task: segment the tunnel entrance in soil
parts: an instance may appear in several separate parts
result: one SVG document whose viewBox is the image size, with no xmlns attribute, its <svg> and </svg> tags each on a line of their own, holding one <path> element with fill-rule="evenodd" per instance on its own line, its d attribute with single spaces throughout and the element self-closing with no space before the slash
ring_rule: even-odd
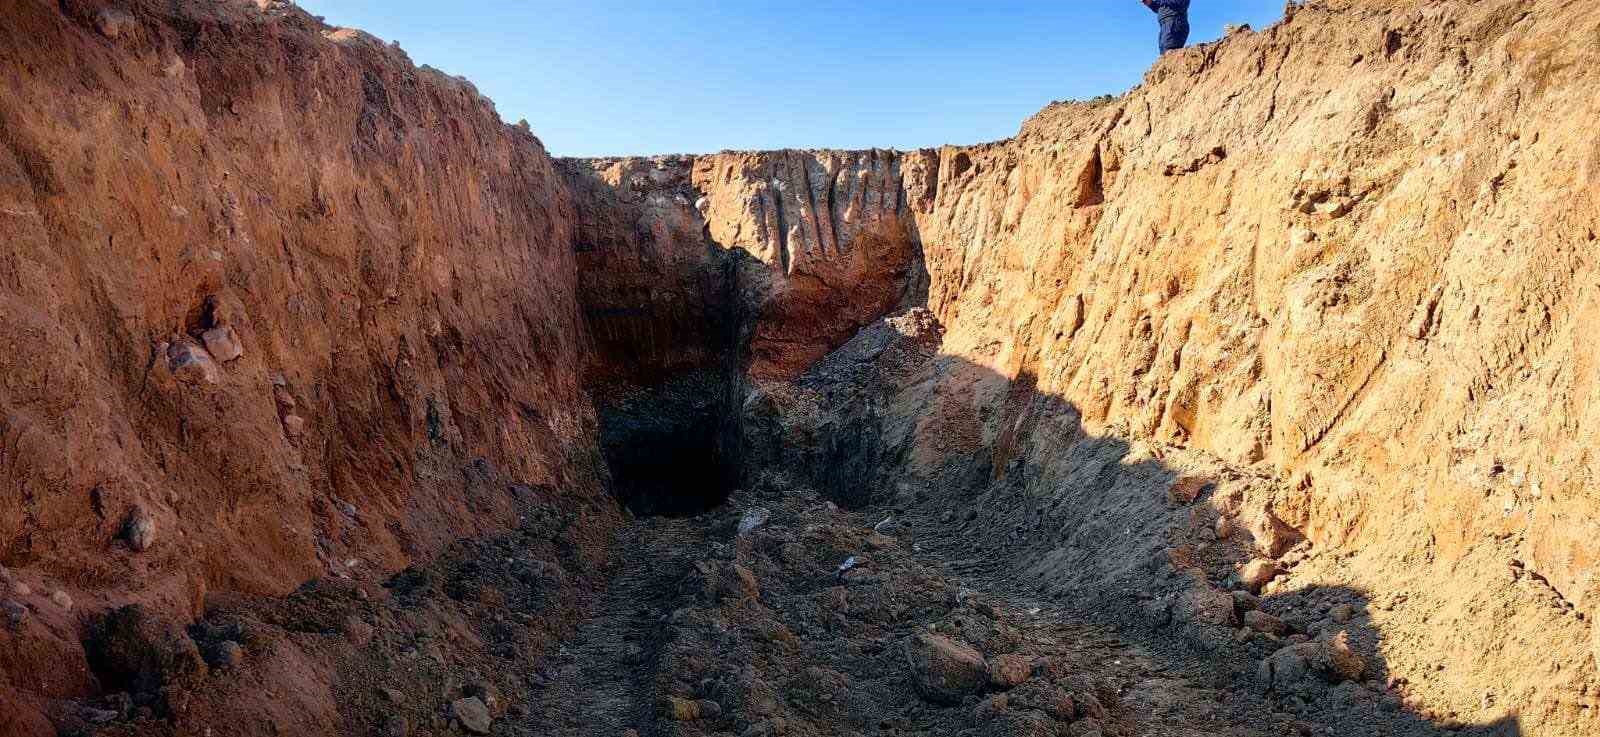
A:
<svg viewBox="0 0 1600 737">
<path fill-rule="evenodd" d="M 727 383 L 702 374 L 677 380 L 666 386 L 636 393 L 613 407 L 601 410 L 601 438 L 616 498 L 633 513 L 640 516 L 690 517 L 710 511 L 725 503 L 742 478 L 739 428 L 729 407 Z"/>
</svg>

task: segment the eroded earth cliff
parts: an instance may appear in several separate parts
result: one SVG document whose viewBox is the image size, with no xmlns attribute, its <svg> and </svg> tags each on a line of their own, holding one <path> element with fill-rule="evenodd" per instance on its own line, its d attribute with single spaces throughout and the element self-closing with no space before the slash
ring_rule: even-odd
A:
<svg viewBox="0 0 1600 737">
<path fill-rule="evenodd" d="M 1125 96 L 1050 106 L 1007 142 L 921 151 L 795 151 L 558 162 L 464 81 L 413 65 L 401 50 L 275 1 L 11 0 L 0 28 L 0 470 L 0 734 L 1146 735 L 1403 734 L 1590 735 L 1600 730 L 1597 459 L 1600 373 L 1585 335 L 1596 301 L 1598 3 L 1548 0 L 1329 0 L 1290 5 L 1281 23 L 1166 56 Z"/>
</svg>

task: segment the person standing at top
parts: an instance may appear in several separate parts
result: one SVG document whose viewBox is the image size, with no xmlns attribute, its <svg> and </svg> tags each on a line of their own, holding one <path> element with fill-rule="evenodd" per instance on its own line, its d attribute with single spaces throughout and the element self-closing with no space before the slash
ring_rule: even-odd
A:
<svg viewBox="0 0 1600 737">
<path fill-rule="evenodd" d="M 1139 0 L 1147 7 L 1157 14 L 1160 26 L 1159 44 L 1161 53 L 1181 49 L 1186 45 L 1190 30 L 1188 15 L 1190 0 Z"/>
</svg>

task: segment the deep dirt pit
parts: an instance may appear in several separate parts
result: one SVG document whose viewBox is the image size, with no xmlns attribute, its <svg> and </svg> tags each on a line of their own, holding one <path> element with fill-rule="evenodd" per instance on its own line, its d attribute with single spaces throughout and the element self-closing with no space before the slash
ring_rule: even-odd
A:
<svg viewBox="0 0 1600 737">
<path fill-rule="evenodd" d="M 682 517 L 707 513 L 724 503 L 743 477 L 737 418 L 728 411 L 728 403 L 716 382 L 691 380 L 674 384 L 670 389 L 642 392 L 600 412 L 600 437 L 615 496 L 634 515 Z"/>
<path fill-rule="evenodd" d="M 666 737 L 798 735 L 1511 735 L 1585 737 L 1598 733 L 1596 566 L 1594 295 L 1596 52 L 1591 4 L 1546 0 L 1325 0 L 1295 4 L 1284 23 L 1166 56 L 1124 96 L 1049 106 L 1006 142 L 919 151 L 778 151 L 591 161 L 552 160 L 528 126 L 508 126 L 469 83 L 416 65 L 397 48 L 275 1 L 17 0 L 0 29 L 0 472 L 0 735 L 433 735 L 469 732 Z"/>
</svg>

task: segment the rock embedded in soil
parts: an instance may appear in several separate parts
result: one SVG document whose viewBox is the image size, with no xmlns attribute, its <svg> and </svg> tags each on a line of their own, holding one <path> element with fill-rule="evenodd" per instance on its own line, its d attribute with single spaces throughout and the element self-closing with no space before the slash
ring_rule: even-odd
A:
<svg viewBox="0 0 1600 737">
<path fill-rule="evenodd" d="M 904 641 L 903 653 L 914 684 L 921 695 L 931 702 L 950 705 L 959 704 L 967 696 L 978 693 L 989 681 L 988 665 L 982 655 L 973 648 L 938 635 L 919 633 Z"/>
<path fill-rule="evenodd" d="M 989 660 L 989 679 L 992 686 L 1004 690 L 1016 687 L 1026 682 L 1031 676 L 1033 668 L 1032 659 L 1024 655 L 1013 653 L 998 656 Z"/>
<path fill-rule="evenodd" d="M 205 384 L 210 385 L 218 384 L 220 377 L 220 371 L 215 362 L 203 347 L 185 341 L 181 341 L 170 346 L 167 353 L 169 370 L 173 376 L 181 382 L 193 385 Z"/>
<path fill-rule="evenodd" d="M 1274 561 L 1263 559 L 1254 559 L 1245 564 L 1239 571 L 1239 580 L 1251 593 L 1258 593 L 1269 583 L 1280 575 L 1282 571 L 1280 565 Z"/>
<path fill-rule="evenodd" d="M 205 664 L 196 644 L 181 627 L 156 615 L 142 605 L 132 605 L 111 611 L 92 627 L 85 649 L 96 670 L 109 679 L 106 685 L 111 688 L 128 690 L 134 693 L 149 693 L 178 678 L 205 671 Z"/>
<path fill-rule="evenodd" d="M 1285 694 L 1316 695 L 1329 684 L 1347 681 L 1359 681 L 1366 669 L 1365 660 L 1351 649 L 1347 633 L 1340 633 L 1332 637 L 1291 645 L 1280 649 L 1261 662 L 1257 672 L 1257 682 L 1265 691 Z"/>
<path fill-rule="evenodd" d="M 701 718 L 700 705 L 698 701 L 676 697 L 669 697 L 662 703 L 662 711 L 665 718 L 672 721 L 683 722 L 695 721 Z"/>
<path fill-rule="evenodd" d="M 244 661 L 244 652 L 242 646 L 236 642 L 230 640 L 217 644 L 211 660 L 211 666 L 225 669 L 238 667 Z"/>
<path fill-rule="evenodd" d="M 1202 578 L 1192 581 L 1178 597 L 1173 608 L 1173 616 L 1177 621 L 1223 626 L 1232 626 L 1236 621 L 1235 602 L 1232 596 L 1227 592 L 1212 586 Z"/>
<path fill-rule="evenodd" d="M 1282 637 L 1289 634 L 1290 628 L 1285 622 L 1274 616 L 1258 610 L 1250 610 L 1244 614 L 1243 621 L 1249 628 L 1257 632 Z"/>
<path fill-rule="evenodd" d="M 131 33 L 138 26 L 135 18 L 125 11 L 113 8 L 103 8 L 95 14 L 95 27 L 106 38 L 112 40 L 118 40 Z"/>
<path fill-rule="evenodd" d="M 451 702 L 451 715 L 468 732 L 472 734 L 485 735 L 490 733 L 492 725 L 492 719 L 490 711 L 486 704 L 477 697 L 470 696 Z"/>
<path fill-rule="evenodd" d="M 156 536 L 156 525 L 152 516 L 141 506 L 136 506 L 129 514 L 123 530 L 123 537 L 128 543 L 130 548 L 136 552 L 144 552 L 148 550 L 155 544 Z"/>
<path fill-rule="evenodd" d="M 15 600 L 7 599 L 0 603 L 0 616 L 4 616 L 7 626 L 14 630 L 18 628 L 26 621 L 29 612 L 25 605 Z"/>
<path fill-rule="evenodd" d="M 202 336 L 206 349 L 216 361 L 224 363 L 230 362 L 243 356 L 244 351 L 236 332 L 232 327 L 224 326 L 207 330 Z"/>
<path fill-rule="evenodd" d="M 1214 483 L 1202 477 L 1188 476 L 1179 479 L 1169 486 L 1167 496 L 1169 504 L 1179 506 L 1191 504 L 1210 488 L 1214 487 Z"/>
<path fill-rule="evenodd" d="M 477 680 L 467 685 L 464 689 L 465 695 L 478 698 L 489 710 L 491 714 L 499 713 L 501 700 L 499 690 L 493 683 L 483 680 Z"/>
<path fill-rule="evenodd" d="M 282 421 L 282 425 L 285 436 L 292 440 L 296 440 L 300 438 L 305 434 L 306 424 L 306 420 L 301 416 L 294 414 L 288 414 L 283 417 Z"/>
<path fill-rule="evenodd" d="M 704 561 L 696 564 L 696 570 L 702 578 L 702 588 L 708 600 L 723 601 L 740 601 L 758 598 L 760 591 L 759 583 L 754 573 L 744 565 Z"/>
<path fill-rule="evenodd" d="M 737 526 L 737 534 L 741 537 L 748 534 L 766 523 L 770 517 L 771 511 L 765 508 L 757 508 L 744 514 Z"/>
<path fill-rule="evenodd" d="M 1305 539 L 1300 533 L 1285 523 L 1270 511 L 1262 509 L 1247 517 L 1249 531 L 1253 536 L 1257 545 L 1267 558 L 1280 558 L 1292 547 Z"/>
</svg>

